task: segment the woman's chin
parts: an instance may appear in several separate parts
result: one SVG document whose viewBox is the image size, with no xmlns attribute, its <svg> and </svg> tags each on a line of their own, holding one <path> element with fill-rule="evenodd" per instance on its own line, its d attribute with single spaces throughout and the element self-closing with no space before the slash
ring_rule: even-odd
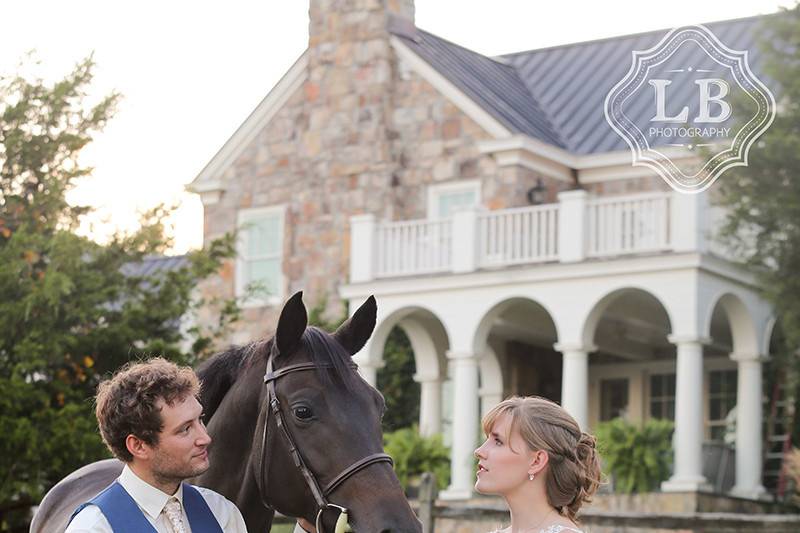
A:
<svg viewBox="0 0 800 533">
<path fill-rule="evenodd" d="M 474 488 L 477 493 L 485 495 L 489 495 L 493 494 L 491 488 L 486 486 L 486 483 L 481 483 L 483 482 L 479 479 L 478 479 L 475 484 Z"/>
</svg>

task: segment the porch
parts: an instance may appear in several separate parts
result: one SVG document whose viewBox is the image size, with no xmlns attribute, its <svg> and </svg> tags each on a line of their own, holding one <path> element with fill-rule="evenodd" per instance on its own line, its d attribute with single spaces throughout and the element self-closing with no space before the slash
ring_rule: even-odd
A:
<svg viewBox="0 0 800 533">
<path fill-rule="evenodd" d="M 664 492 L 707 491 L 711 486 L 703 473 L 703 444 L 729 431 L 737 448 L 733 494 L 754 499 L 762 496 L 762 364 L 769 353 L 771 309 L 758 295 L 753 278 L 722 257 L 707 235 L 715 217 L 705 194 L 653 193 L 620 197 L 592 198 L 583 190 L 561 192 L 558 203 L 495 211 L 466 209 L 442 220 L 383 222 L 366 215 L 351 218 L 351 283 L 341 289 L 342 296 L 356 306 L 372 293 L 380 302 L 376 332 L 357 358 L 362 373 L 373 385 L 382 362 L 383 345 L 392 328 L 401 326 L 411 341 L 421 390 L 420 429 L 427 434 L 443 432 L 451 444 L 451 484 L 442 498 L 470 499 L 475 476 L 472 453 L 478 442 L 480 415 L 509 394 L 536 394 L 560 401 L 584 428 L 592 429 L 600 421 L 622 415 L 633 422 L 656 418 L 674 418 L 674 475 L 661 487 Z M 735 429 L 725 420 L 735 404 Z"/>
</svg>

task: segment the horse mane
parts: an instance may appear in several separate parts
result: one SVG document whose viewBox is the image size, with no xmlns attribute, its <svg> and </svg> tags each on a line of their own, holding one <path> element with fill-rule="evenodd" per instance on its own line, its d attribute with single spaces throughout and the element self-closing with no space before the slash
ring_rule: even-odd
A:
<svg viewBox="0 0 800 533">
<path fill-rule="evenodd" d="M 233 346 L 213 356 L 201 364 L 197 371 L 201 384 L 201 403 L 204 409 L 204 422 L 208 423 L 231 387 L 254 359 L 267 356 L 274 339 L 256 341 L 242 346 Z M 333 374 L 348 391 L 352 390 L 355 383 L 357 374 L 353 369 L 351 356 L 330 334 L 314 326 L 308 326 L 301 337 L 301 345 L 309 355 L 313 364 L 320 365 L 329 363 L 333 365 Z M 323 384 L 328 385 L 331 381 L 331 372 L 321 369 L 317 372 Z"/>
<path fill-rule="evenodd" d="M 204 422 L 208 423 L 235 381 L 239 378 L 242 371 L 254 357 L 268 342 L 260 340 L 241 346 L 232 346 L 226 350 L 218 353 L 203 362 L 197 370 L 197 374 L 201 382 L 200 400 L 204 410 Z"/>
</svg>

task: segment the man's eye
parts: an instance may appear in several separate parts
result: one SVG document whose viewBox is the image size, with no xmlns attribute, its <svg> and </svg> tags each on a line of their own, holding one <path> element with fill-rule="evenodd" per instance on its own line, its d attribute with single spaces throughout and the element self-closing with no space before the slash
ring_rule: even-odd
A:
<svg viewBox="0 0 800 533">
<path fill-rule="evenodd" d="M 305 406 L 301 406 L 294 408 L 294 413 L 295 417 L 301 420 L 306 420 L 310 419 L 313 415 L 311 409 Z"/>
</svg>

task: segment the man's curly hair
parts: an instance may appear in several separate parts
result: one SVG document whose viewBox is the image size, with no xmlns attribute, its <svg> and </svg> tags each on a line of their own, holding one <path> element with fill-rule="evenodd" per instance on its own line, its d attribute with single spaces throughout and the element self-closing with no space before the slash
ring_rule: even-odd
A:
<svg viewBox="0 0 800 533">
<path fill-rule="evenodd" d="M 162 358 L 154 358 L 144 362 L 127 364 L 109 379 L 100 383 L 96 397 L 96 407 L 95 411 L 102 439 L 114 456 L 126 463 L 132 461 L 133 457 L 126 447 L 127 435 L 134 435 L 149 445 L 156 445 L 163 425 L 159 400 L 171 406 L 177 401 L 182 401 L 191 396 L 198 396 L 200 388 L 199 380 L 191 368 L 179 366 Z"/>
</svg>

